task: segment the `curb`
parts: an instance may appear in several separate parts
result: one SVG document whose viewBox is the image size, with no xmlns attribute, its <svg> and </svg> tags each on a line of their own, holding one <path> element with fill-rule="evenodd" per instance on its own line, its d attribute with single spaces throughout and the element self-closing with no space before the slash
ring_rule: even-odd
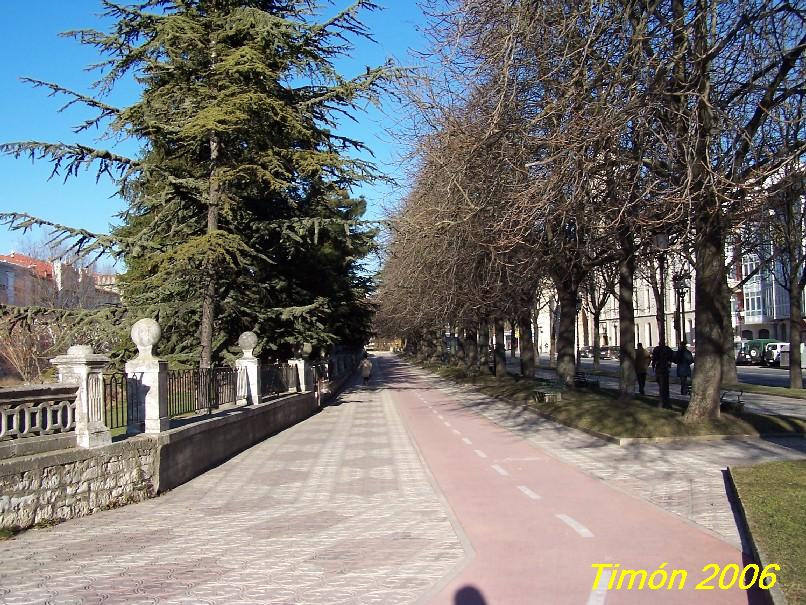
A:
<svg viewBox="0 0 806 605">
<path fill-rule="evenodd" d="M 729 496 L 736 506 L 740 523 L 740 529 L 746 536 L 752 552 L 750 553 L 758 564 L 763 568 L 770 563 L 769 559 L 766 554 L 758 545 L 753 537 L 746 513 L 744 505 L 735 483 L 732 473 L 732 469 L 729 465 L 726 469 L 726 473 Z M 758 592 L 763 594 L 767 602 L 772 605 L 787 605 L 788 603 L 777 582 L 772 588 L 765 590 L 760 588 Z"/>
</svg>

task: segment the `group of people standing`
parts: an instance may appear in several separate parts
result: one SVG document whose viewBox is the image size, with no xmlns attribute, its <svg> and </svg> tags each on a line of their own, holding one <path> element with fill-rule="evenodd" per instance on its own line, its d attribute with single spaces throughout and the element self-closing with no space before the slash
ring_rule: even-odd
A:
<svg viewBox="0 0 806 605">
<path fill-rule="evenodd" d="M 694 360 L 692 353 L 688 350 L 687 343 L 681 341 L 679 349 L 675 352 L 663 342 L 653 349 L 651 354 L 639 342 L 637 346 L 635 366 L 640 394 L 644 394 L 647 374 L 650 364 L 654 371 L 659 389 L 661 403 L 662 407 L 671 407 L 669 393 L 669 377 L 672 363 L 676 364 L 676 373 L 680 381 L 682 395 L 689 394 L 689 381 L 691 377 Z"/>
</svg>

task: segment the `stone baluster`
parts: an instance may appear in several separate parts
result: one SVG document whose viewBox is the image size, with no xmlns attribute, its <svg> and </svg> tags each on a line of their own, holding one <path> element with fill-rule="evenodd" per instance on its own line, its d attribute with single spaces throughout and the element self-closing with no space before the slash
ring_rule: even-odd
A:
<svg viewBox="0 0 806 605">
<path fill-rule="evenodd" d="M 127 376 L 130 386 L 129 391 L 132 402 L 140 412 L 137 416 L 144 419 L 144 433 L 157 433 L 167 430 L 171 424 L 168 412 L 168 363 L 153 356 L 152 350 L 161 337 L 161 329 L 155 320 L 146 318 L 136 321 L 131 330 L 131 337 L 138 349 L 139 354 L 136 358 L 127 362 L 125 366 Z M 129 432 L 139 432 L 139 427 L 129 425 Z"/>
<path fill-rule="evenodd" d="M 99 354 L 94 354 L 90 346 L 76 345 L 69 348 L 66 354 L 52 359 L 51 363 L 57 368 L 60 382 L 78 385 L 76 404 L 76 423 L 75 428 L 78 447 L 89 448 L 111 444 L 111 434 L 104 422 L 104 402 L 103 371 L 110 361 L 109 357 Z"/>
<path fill-rule="evenodd" d="M 243 352 L 242 357 L 236 360 L 236 367 L 238 371 L 238 403 L 250 405 L 261 402 L 261 380 L 260 361 L 254 356 L 253 352 L 258 340 L 257 336 L 254 332 L 246 331 L 239 338 L 238 343 Z"/>
</svg>

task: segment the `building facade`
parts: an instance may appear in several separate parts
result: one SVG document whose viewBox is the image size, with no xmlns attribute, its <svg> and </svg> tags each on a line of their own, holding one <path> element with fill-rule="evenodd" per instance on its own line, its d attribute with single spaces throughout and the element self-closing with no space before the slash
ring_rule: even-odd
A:
<svg viewBox="0 0 806 605">
<path fill-rule="evenodd" d="M 5 255 L 0 255 L 0 304 L 16 306 L 39 306 L 59 308 L 94 308 L 104 305 L 120 303 L 120 295 L 116 286 L 116 276 L 112 274 L 98 274 L 86 268 L 80 268 L 58 261 L 53 263 L 15 252 Z"/>
</svg>

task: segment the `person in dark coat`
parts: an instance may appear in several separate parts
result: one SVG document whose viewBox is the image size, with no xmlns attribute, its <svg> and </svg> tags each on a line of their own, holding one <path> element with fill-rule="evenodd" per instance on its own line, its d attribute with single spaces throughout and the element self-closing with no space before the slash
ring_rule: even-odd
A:
<svg viewBox="0 0 806 605">
<path fill-rule="evenodd" d="M 669 392 L 669 378 L 670 368 L 674 358 L 674 353 L 671 348 L 666 345 L 664 340 L 659 345 L 653 349 L 652 356 L 652 366 L 655 372 L 660 394 L 660 407 L 667 408 L 671 408 Z"/>
<path fill-rule="evenodd" d="M 694 360 L 692 353 L 687 349 L 687 343 L 681 342 L 679 349 L 678 349 L 675 361 L 677 365 L 676 373 L 680 381 L 681 389 L 680 393 L 684 395 L 689 394 L 689 388 L 688 386 L 689 380 L 692 375 L 692 367 Z"/>
</svg>

